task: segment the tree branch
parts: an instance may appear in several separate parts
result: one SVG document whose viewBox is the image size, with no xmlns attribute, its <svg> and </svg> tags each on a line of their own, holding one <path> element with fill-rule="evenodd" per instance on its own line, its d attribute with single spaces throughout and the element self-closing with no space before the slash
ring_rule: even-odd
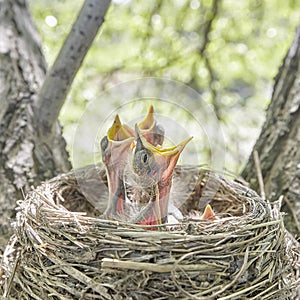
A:
<svg viewBox="0 0 300 300">
<path fill-rule="evenodd" d="M 300 166 L 300 101 L 299 97 L 300 93 L 300 26 L 298 26 L 294 39 L 279 71 L 275 81 L 272 99 L 267 111 L 266 119 L 259 137 L 253 149 L 253 154 L 256 150 L 260 159 L 262 175 L 267 199 L 275 201 L 283 195 L 286 200 L 283 204 L 282 210 L 289 213 L 284 217 L 285 225 L 288 230 L 296 236 L 300 236 L 299 226 L 300 222 L 300 204 L 299 200 L 300 190 L 300 178 L 299 174 Z M 258 189 L 259 183 L 258 179 L 255 173 L 255 163 L 252 155 L 251 155 L 242 173 L 242 177 L 250 183 L 253 189 Z M 293 219 L 296 215 L 297 219 Z"/>
<path fill-rule="evenodd" d="M 192 73 L 195 76 L 186 84 L 193 86 L 193 82 L 195 81 L 195 77 L 197 77 L 197 68 L 200 60 L 203 59 L 204 63 L 209 75 L 209 87 L 215 112 L 218 118 L 221 119 L 220 109 L 219 104 L 217 100 L 218 93 L 214 83 L 218 80 L 218 79 L 215 73 L 207 52 L 207 49 L 210 43 L 210 39 L 209 35 L 213 29 L 213 24 L 218 17 L 219 9 L 221 4 L 221 0 L 213 0 L 211 8 L 209 12 L 209 16 L 205 23 L 201 23 L 199 26 L 199 32 L 201 31 L 201 27 L 204 26 L 203 31 L 203 42 L 197 49 L 197 58 L 194 62 L 192 66 Z"/>
<path fill-rule="evenodd" d="M 54 124 L 55 124 L 62 106 L 75 76 L 82 63 L 84 58 L 96 35 L 98 30 L 104 21 L 104 17 L 111 1 L 109 0 L 86 0 L 56 60 L 52 68 L 48 73 L 46 78 L 41 88 L 35 103 L 35 112 L 38 117 L 39 126 L 38 126 L 40 135 L 43 136 L 52 132 Z"/>
<path fill-rule="evenodd" d="M 218 13 L 219 6 L 220 4 L 220 0 L 214 0 L 212 4 L 212 5 L 209 18 L 206 23 L 204 30 L 204 39 L 203 43 L 199 49 L 199 53 L 202 57 L 204 55 L 208 45 L 209 45 L 210 41 L 209 35 L 212 30 L 212 27 L 213 23 L 217 17 Z"/>
</svg>

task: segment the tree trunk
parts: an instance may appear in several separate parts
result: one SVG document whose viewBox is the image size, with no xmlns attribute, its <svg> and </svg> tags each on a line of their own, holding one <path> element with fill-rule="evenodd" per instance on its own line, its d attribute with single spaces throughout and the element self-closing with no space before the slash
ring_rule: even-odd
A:
<svg viewBox="0 0 300 300">
<path fill-rule="evenodd" d="M 61 172 L 68 171 L 71 167 L 65 147 L 65 142 L 61 134 L 61 127 L 57 124 L 55 132 L 41 142 L 36 133 L 36 122 L 33 112 L 33 104 L 37 93 L 45 77 L 46 65 L 41 49 L 40 40 L 27 9 L 25 1 L 19 0 L 3 0 L 0 4 L 0 37 L 0 99 L 1 103 L 0 118 L 0 213 L 1 217 L 0 232 L 0 247 L 1 249 L 10 233 L 10 220 L 14 215 L 16 200 L 22 198 L 31 185 L 37 185 L 43 180 L 54 176 Z"/>
<path fill-rule="evenodd" d="M 243 178 L 250 182 L 252 188 L 259 190 L 259 183 L 257 173 L 257 166 L 253 157 L 254 151 L 257 151 L 260 162 L 260 167 L 262 175 L 266 197 L 271 200 L 277 200 L 282 195 L 284 196 L 282 210 L 287 213 L 285 217 L 285 223 L 288 230 L 295 235 L 299 237 L 300 233 L 300 83 L 300 28 L 298 26 L 294 40 L 287 54 L 276 78 L 271 102 L 267 111 L 266 120 L 264 124 L 260 135 L 254 147 L 253 151 L 245 168 L 242 173 Z"/>
<path fill-rule="evenodd" d="M 86 0 L 70 33 L 67 38 L 53 67 L 46 78 L 46 64 L 41 49 L 39 37 L 28 12 L 25 0 L 2 0 L 0 14 L 0 97 L 1 101 L 0 122 L 0 212 L 2 216 L 0 227 L 0 249 L 3 247 L 10 233 L 10 221 L 13 216 L 16 200 L 21 198 L 29 189 L 33 185 L 38 185 L 42 181 L 50 178 L 60 173 L 68 171 L 71 167 L 66 150 L 66 144 L 61 133 L 61 128 L 57 121 L 59 113 L 74 78 L 99 28 L 103 23 L 111 0 Z"/>
<path fill-rule="evenodd" d="M 1 7 L 0 14 L 0 97 L 1 101 L 0 122 L 0 212 L 3 217 L 0 224 L 0 250 L 10 235 L 10 221 L 13 216 L 16 200 L 21 198 L 29 189 L 33 185 L 38 185 L 42 181 L 63 172 L 70 170 L 71 165 L 65 148 L 66 144 L 61 134 L 61 128 L 57 121 L 58 116 L 72 82 L 99 28 L 104 21 L 104 17 L 110 4 L 110 0 L 86 0 L 70 33 L 60 52 L 56 61 L 46 77 L 46 64 L 41 49 L 39 37 L 28 12 L 25 0 L 4 0 L 0 3 Z"/>
</svg>

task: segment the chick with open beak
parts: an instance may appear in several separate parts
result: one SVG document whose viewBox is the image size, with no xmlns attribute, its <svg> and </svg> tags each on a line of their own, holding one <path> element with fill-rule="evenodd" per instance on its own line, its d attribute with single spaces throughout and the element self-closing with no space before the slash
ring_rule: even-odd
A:
<svg viewBox="0 0 300 300">
<path fill-rule="evenodd" d="M 107 208 L 103 215 L 110 216 L 114 216 L 123 213 L 124 208 L 125 194 L 123 179 L 124 173 L 124 169 L 127 161 L 128 155 L 131 150 L 130 147 L 134 140 L 134 131 L 126 125 L 122 124 L 120 120 L 118 115 L 115 116 L 114 122 L 107 134 L 101 141 L 101 145 L 102 159 L 105 166 L 107 175 L 109 192 L 109 199 Z"/>
<path fill-rule="evenodd" d="M 192 137 L 187 139 L 176 146 L 164 149 L 156 146 L 148 142 L 144 136 L 142 136 L 137 125 L 135 128 L 137 138 L 131 164 L 132 172 L 135 176 L 135 180 L 144 190 L 148 195 L 148 202 L 133 219 L 132 222 L 143 225 L 153 225 L 165 223 L 167 219 L 169 197 L 172 181 L 173 172 L 180 155 L 183 150 Z"/>
<path fill-rule="evenodd" d="M 101 141 L 101 145 L 102 159 L 105 166 L 108 180 L 109 194 L 109 199 L 107 208 L 103 215 L 110 216 L 119 216 L 124 213 L 124 207 L 126 196 L 124 181 L 124 171 L 128 156 L 132 149 L 131 145 L 133 144 L 135 133 L 129 126 L 122 124 L 118 115 L 116 115 L 115 119 L 106 136 Z M 164 135 L 164 129 L 156 123 L 154 116 L 154 107 L 151 105 L 146 116 L 138 125 L 143 135 L 149 143 L 153 143 L 155 146 L 163 143 Z"/>
</svg>

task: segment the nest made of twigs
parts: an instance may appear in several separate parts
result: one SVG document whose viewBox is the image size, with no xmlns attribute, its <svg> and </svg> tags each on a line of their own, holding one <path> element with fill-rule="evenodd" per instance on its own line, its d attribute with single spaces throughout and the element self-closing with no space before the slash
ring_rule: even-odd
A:
<svg viewBox="0 0 300 300">
<path fill-rule="evenodd" d="M 99 179 L 106 177 L 102 170 L 98 171 L 94 168 L 88 167 L 75 174 L 69 173 L 55 178 L 43 184 L 28 194 L 25 200 L 18 202 L 18 212 L 14 227 L 15 233 L 12 237 L 5 251 L 1 269 L 1 279 L 0 290 L 6 299 L 224 299 L 299 299 L 299 247 L 293 238 L 285 231 L 278 205 L 271 205 L 245 186 L 225 179 L 213 172 L 196 168 L 177 168 L 176 175 L 179 179 L 187 178 L 191 188 L 188 198 L 181 207 L 181 211 L 186 215 L 210 202 L 221 219 L 214 221 L 204 221 L 193 219 L 192 214 L 181 222 L 174 225 L 167 224 L 158 226 L 158 231 L 147 230 L 143 226 L 112 220 L 107 220 L 99 217 L 103 206 L 99 205 L 99 211 L 87 202 L 79 183 L 81 178 L 85 178 L 85 188 L 90 191 L 94 189 L 106 196 L 107 191 L 105 185 L 99 185 Z M 98 194 L 93 201 L 97 201 Z"/>
</svg>

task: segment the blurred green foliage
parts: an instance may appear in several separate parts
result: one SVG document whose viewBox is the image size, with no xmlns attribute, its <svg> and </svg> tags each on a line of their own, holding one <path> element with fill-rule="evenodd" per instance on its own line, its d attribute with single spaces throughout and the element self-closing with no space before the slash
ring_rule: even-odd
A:
<svg viewBox="0 0 300 300">
<path fill-rule="evenodd" d="M 295 29 L 300 19 L 300 3 L 296 0 L 275 0 L 271 1 L 255 0 L 236 1 L 232 0 L 154 0 L 150 1 L 134 0 L 114 0 L 110 8 L 106 20 L 75 79 L 70 93 L 59 118 L 64 126 L 64 134 L 71 150 L 76 126 L 88 102 L 97 98 L 104 90 L 121 82 L 145 76 L 151 76 L 168 78 L 185 83 L 200 93 L 203 99 L 213 107 L 224 133 L 226 144 L 226 168 L 234 172 L 239 172 L 246 160 L 257 137 L 264 118 L 264 111 L 271 98 L 273 79 L 292 41 Z M 58 52 L 75 19 L 83 1 L 59 0 L 28 0 L 33 17 L 42 38 L 44 52 L 49 65 L 53 63 Z"/>
</svg>

